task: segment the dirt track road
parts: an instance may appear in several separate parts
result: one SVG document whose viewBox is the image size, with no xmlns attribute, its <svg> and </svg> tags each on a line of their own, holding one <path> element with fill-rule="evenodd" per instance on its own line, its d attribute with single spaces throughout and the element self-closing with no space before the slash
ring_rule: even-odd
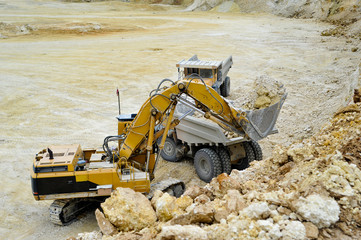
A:
<svg viewBox="0 0 361 240">
<path fill-rule="evenodd" d="M 117 2 L 85 3 L 66 3 L 58 1 L 0 1 L 0 99 L 0 167 L 2 178 L 0 197 L 0 236 L 4 239 L 60 239 L 75 235 L 79 232 L 90 231 L 97 228 L 95 218 L 90 214 L 70 226 L 58 227 L 48 222 L 48 207 L 51 202 L 35 202 L 32 196 L 29 178 L 29 172 L 34 154 L 50 144 L 69 143 L 78 143 L 88 147 L 99 146 L 105 136 L 113 134 L 116 130 L 117 99 L 115 93 L 117 86 L 121 91 L 122 113 L 135 113 L 153 88 L 164 78 L 177 79 L 175 64 L 180 60 L 196 54 L 202 59 L 222 60 L 233 54 L 234 65 L 229 74 L 233 88 L 240 87 L 249 88 L 256 76 L 267 75 L 284 83 L 289 94 L 277 125 L 281 133 L 262 141 L 266 157 L 270 155 L 272 145 L 280 143 L 285 144 L 309 135 L 316 130 L 342 105 L 349 99 L 352 84 L 357 84 L 359 53 L 350 51 L 353 45 L 342 38 L 321 37 L 320 32 L 330 25 L 310 20 L 295 20 L 260 14 L 187 13 L 172 7 L 140 5 Z"/>
</svg>

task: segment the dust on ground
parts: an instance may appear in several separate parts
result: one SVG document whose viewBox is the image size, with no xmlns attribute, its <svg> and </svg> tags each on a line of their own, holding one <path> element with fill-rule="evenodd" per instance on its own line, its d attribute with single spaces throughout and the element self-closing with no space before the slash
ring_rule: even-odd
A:
<svg viewBox="0 0 361 240">
<path fill-rule="evenodd" d="M 78 143 L 85 147 L 101 146 L 104 137 L 116 132 L 117 99 L 115 93 L 117 86 L 121 92 L 122 113 L 135 113 L 162 78 L 177 79 L 175 63 L 196 54 L 203 59 L 223 59 L 232 54 L 234 65 L 229 73 L 232 88 L 240 87 L 251 90 L 253 80 L 259 76 L 266 75 L 283 83 L 288 91 L 288 98 L 281 112 L 277 125 L 280 133 L 269 137 L 261 142 L 266 157 L 270 156 L 271 149 L 277 144 L 288 144 L 297 139 L 302 139 L 318 131 L 339 107 L 347 103 L 353 88 L 358 82 L 359 50 L 353 51 L 359 44 L 357 40 L 344 37 L 321 36 L 322 32 L 334 26 L 313 20 L 291 19 L 265 14 L 253 13 L 183 12 L 181 6 L 174 6 L 139 4 L 114 1 L 82 3 L 56 1 L 37 1 L 29 0 L 9 1 L 1 0 L 0 5 L 0 110 L 1 127 L 0 136 L 0 168 L 3 174 L 0 198 L 0 233 L 4 239 L 46 239 L 50 237 L 59 239 L 97 228 L 94 216 L 90 214 L 69 226 L 63 227 L 53 226 L 48 220 L 48 209 L 50 202 L 36 202 L 32 196 L 29 177 L 32 160 L 36 152 L 51 144 Z M 191 166 L 191 161 L 186 160 L 182 164 Z"/>
</svg>

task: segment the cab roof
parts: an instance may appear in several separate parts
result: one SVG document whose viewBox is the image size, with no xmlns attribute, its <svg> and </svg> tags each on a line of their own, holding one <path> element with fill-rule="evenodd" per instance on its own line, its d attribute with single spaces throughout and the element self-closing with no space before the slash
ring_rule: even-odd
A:
<svg viewBox="0 0 361 240">
<path fill-rule="evenodd" d="M 176 67 L 181 68 L 194 68 L 211 69 L 216 69 L 222 65 L 222 61 L 203 61 L 198 59 L 196 54 L 193 57 L 188 60 L 182 60 L 176 64 Z"/>
</svg>

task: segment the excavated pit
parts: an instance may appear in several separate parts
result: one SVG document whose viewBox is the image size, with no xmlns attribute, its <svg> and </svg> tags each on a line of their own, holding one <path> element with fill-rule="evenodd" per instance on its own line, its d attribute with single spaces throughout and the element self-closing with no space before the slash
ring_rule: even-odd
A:
<svg viewBox="0 0 361 240">
<path fill-rule="evenodd" d="M 288 96 L 277 123 L 280 133 L 270 136 L 261 142 L 265 158 L 271 157 L 276 145 L 283 145 L 275 149 L 291 149 L 294 159 L 274 169 L 285 156 L 257 163 L 240 176 L 247 181 L 242 186 L 242 199 L 228 209 L 239 209 L 251 203 L 254 195 L 260 196 L 259 202 L 266 202 L 271 211 L 275 208 L 266 200 L 278 191 L 282 201 L 277 213 L 291 217 L 278 227 L 285 237 L 293 233 L 289 229 L 299 229 L 300 237 L 306 228 L 316 233 L 315 226 L 335 221 L 327 219 L 301 227 L 298 217 L 307 218 L 307 212 L 296 212 L 283 198 L 284 194 L 300 189 L 302 199 L 296 205 L 303 209 L 321 198 L 323 202 L 340 206 L 339 221 L 319 231 L 319 236 L 350 233 L 358 223 L 358 212 L 352 213 L 358 195 L 354 196 L 358 182 L 338 176 L 327 178 L 336 169 L 346 171 L 356 171 L 352 164 L 358 165 L 358 144 L 357 137 L 350 139 L 337 146 L 336 158 L 331 154 L 335 145 L 339 141 L 338 130 L 332 130 L 323 141 L 319 149 L 332 155 L 319 160 L 312 159 L 313 151 L 295 148 L 294 140 L 301 142 L 317 133 L 336 111 L 351 101 L 354 88 L 359 86 L 360 42 L 359 20 L 344 26 L 307 19 L 294 19 L 285 17 L 314 17 L 318 19 L 340 22 L 341 7 L 348 11 L 342 4 L 330 9 L 330 1 L 323 9 L 337 14 L 324 18 L 320 9 L 315 7 L 314 16 L 305 10 L 297 13 L 296 9 L 305 9 L 284 1 L 273 9 L 265 8 L 264 1 L 248 1 L 244 6 L 235 1 L 240 10 L 247 13 L 239 13 L 235 4 L 227 3 L 211 12 L 184 12 L 185 6 L 191 6 L 186 1 L 176 6 L 115 1 L 97 1 L 87 2 L 39 0 L 0 1 L 0 116 L 1 120 L 0 143 L 0 168 L 3 173 L 0 197 L 0 235 L 5 239 L 64 239 L 82 232 L 99 231 L 94 214 L 86 214 L 71 225 L 63 227 L 54 226 L 48 220 L 49 201 L 37 202 L 32 197 L 29 175 L 33 157 L 38 151 L 51 144 L 78 143 L 85 147 L 96 147 L 101 145 L 104 137 L 116 133 L 117 98 L 115 94 L 117 86 L 121 93 L 121 113 L 135 113 L 147 98 L 149 93 L 164 78 L 177 79 L 176 62 L 196 54 L 202 59 L 221 60 L 232 54 L 234 63 L 230 73 L 232 91 L 240 89 L 250 93 L 254 80 L 264 75 L 284 83 Z M 189 186 L 203 185 L 197 177 L 192 166 L 192 160 L 188 159 L 178 163 L 160 162 L 157 174 L 160 180 L 168 175 L 183 177 Z M 263 218 L 246 221 L 240 228 L 252 226 L 269 234 L 272 226 L 274 236 L 278 236 L 277 225 Z M 182 237 L 189 232 L 199 232 L 199 238 L 210 231 L 204 227 L 177 229 L 168 225 L 168 232 Z M 326 185 L 318 188 L 316 179 L 298 175 L 298 182 L 294 182 L 292 172 L 306 171 L 310 173 L 321 174 Z M 360 122 L 345 119 L 355 117 L 354 111 L 340 115 L 340 121 L 355 130 Z M 221 222 L 214 226 L 229 232 L 229 223 L 238 224 L 238 216 L 233 216 L 225 223 Z M 304 164 L 298 165 L 298 152 L 305 150 L 307 160 Z M 159 228 L 148 234 L 165 234 L 167 228 Z M 200 219 L 186 216 L 174 222 L 179 223 L 188 219 L 195 221 Z M 201 221 L 209 221 L 209 212 L 205 212 Z M 233 192 L 225 198 L 234 199 L 237 194 Z M 216 200 L 215 207 L 222 206 L 222 201 Z M 356 1 L 347 1 L 360 9 Z M 252 213 L 253 205 L 248 209 L 244 214 Z M 196 201 L 209 201 L 204 196 Z M 332 163 L 332 170 L 327 167 L 327 163 Z M 357 11 L 346 15 L 353 17 Z M 308 189 L 308 181 L 314 185 Z M 164 197 L 165 202 L 174 200 Z M 262 176 L 257 174 L 264 169 Z M 275 13 L 283 17 L 271 15 Z"/>
</svg>

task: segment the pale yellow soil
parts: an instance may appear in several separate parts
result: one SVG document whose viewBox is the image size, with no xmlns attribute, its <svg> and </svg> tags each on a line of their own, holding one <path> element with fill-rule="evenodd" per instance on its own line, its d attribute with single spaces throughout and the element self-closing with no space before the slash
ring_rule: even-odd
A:
<svg viewBox="0 0 361 240">
<path fill-rule="evenodd" d="M 175 79 L 178 75 L 174 64 L 197 53 L 200 59 L 222 60 L 232 54 L 234 64 L 229 74 L 232 86 L 250 88 L 253 81 L 257 76 L 266 75 L 284 83 L 289 94 L 278 121 L 279 134 L 267 138 L 261 142 L 266 156 L 270 155 L 271 148 L 278 143 L 287 144 L 293 140 L 307 136 L 318 130 L 331 115 L 349 99 L 352 84 L 356 85 L 358 76 L 359 52 L 351 52 L 356 43 L 343 38 L 321 37 L 320 33 L 331 25 L 310 20 L 295 20 L 260 14 L 220 13 L 199 12 L 195 13 L 184 12 L 178 7 L 140 5 L 115 1 L 92 3 L 67 3 L 59 1 L 45 1 L 25 0 L 9 1 L 0 0 L 0 38 L 0 167 L 1 173 L 0 210 L 0 235 L 2 239 L 63 239 L 81 232 L 97 229 L 95 218 L 90 213 L 70 226 L 58 227 L 48 222 L 48 207 L 51 202 L 36 202 L 32 196 L 29 177 L 32 159 L 36 153 L 48 145 L 64 143 L 79 143 L 86 147 L 96 147 L 102 144 L 103 138 L 116 132 L 117 99 L 115 93 L 117 86 L 121 91 L 122 113 L 135 113 L 153 89 L 163 77 Z M 163 164 L 163 166 L 179 166 Z"/>
</svg>

